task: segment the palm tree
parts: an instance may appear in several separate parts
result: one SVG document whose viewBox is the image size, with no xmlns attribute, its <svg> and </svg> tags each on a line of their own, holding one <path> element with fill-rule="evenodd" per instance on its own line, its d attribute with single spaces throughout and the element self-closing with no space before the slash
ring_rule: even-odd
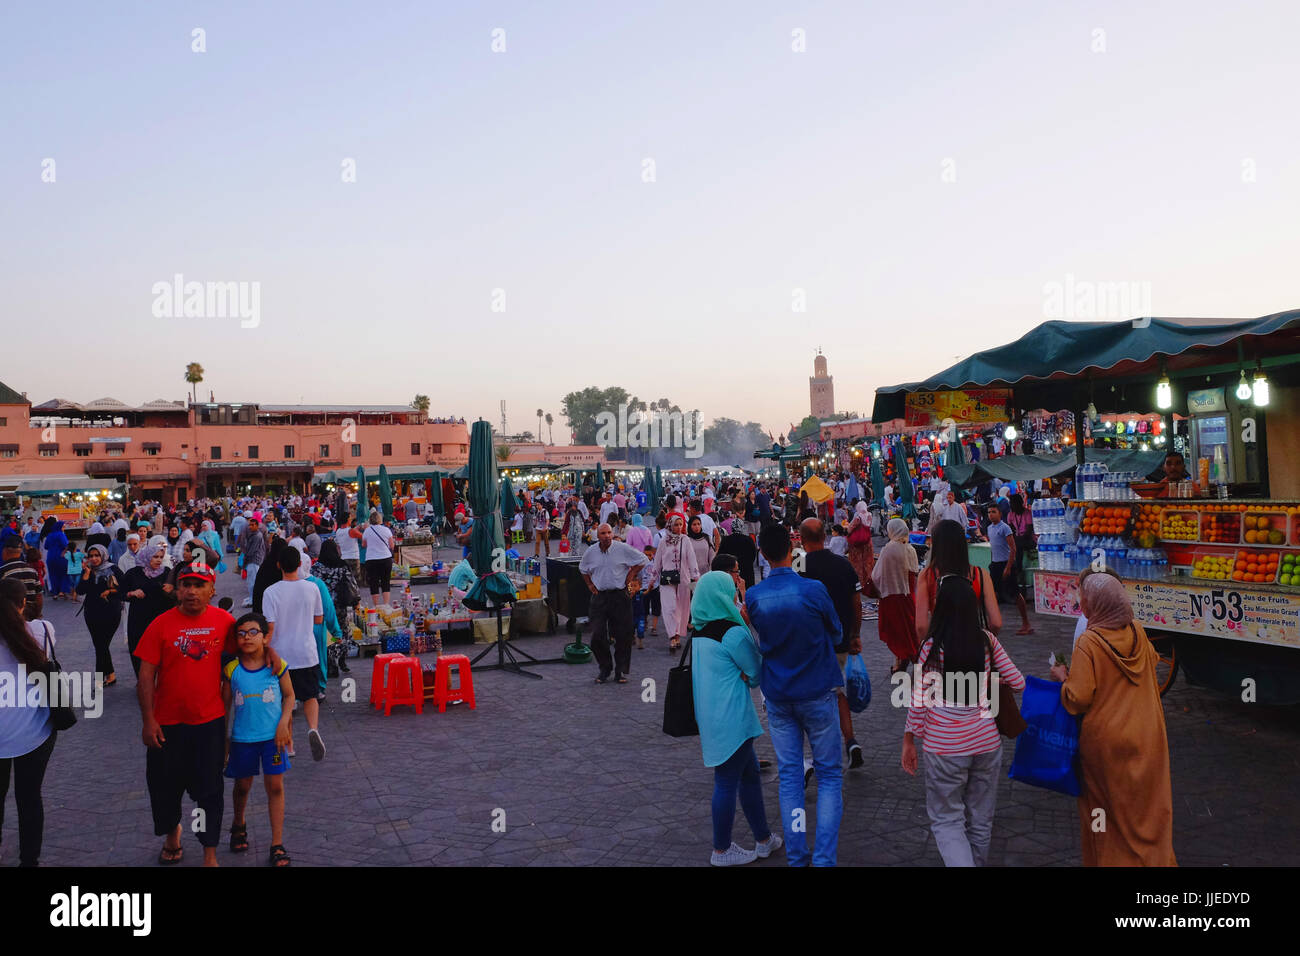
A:
<svg viewBox="0 0 1300 956">
<path fill-rule="evenodd" d="M 503 444 L 496 447 L 495 451 L 498 461 L 502 463 L 506 462 L 510 458 L 512 451 L 508 445 Z"/>
<path fill-rule="evenodd" d="M 552 413 L 545 413 L 545 420 L 548 430 L 549 440 L 549 444 L 553 445 L 553 429 L 552 427 L 554 419 Z"/>
<path fill-rule="evenodd" d="M 430 400 L 429 396 L 422 394 L 417 394 L 410 404 L 410 407 L 419 411 L 427 415 L 430 405 Z"/>
<path fill-rule="evenodd" d="M 184 380 L 192 386 L 192 397 L 191 404 L 196 403 L 195 392 L 195 388 L 197 384 L 203 381 L 204 369 L 199 363 L 192 362 L 187 365 Z"/>
<path fill-rule="evenodd" d="M 536 416 L 538 419 L 538 440 L 541 441 L 541 429 L 544 413 L 542 409 L 539 407 L 536 411 Z"/>
</svg>

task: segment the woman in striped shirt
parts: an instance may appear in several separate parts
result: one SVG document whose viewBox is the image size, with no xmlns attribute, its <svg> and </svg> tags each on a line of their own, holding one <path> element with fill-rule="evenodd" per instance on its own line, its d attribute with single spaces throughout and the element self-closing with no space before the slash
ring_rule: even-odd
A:
<svg viewBox="0 0 1300 956">
<path fill-rule="evenodd" d="M 949 574 L 939 580 L 933 615 L 918 658 L 903 744 L 902 767 L 914 776 L 917 768 L 915 736 L 924 740 L 926 802 L 936 843 L 946 866 L 981 866 L 987 862 L 1001 766 L 1002 742 L 995 722 L 998 693 L 989 671 L 996 671 L 998 680 L 1019 691 L 1025 687 L 1025 680 L 994 635 L 980 626 L 979 605 L 969 579 Z"/>
</svg>

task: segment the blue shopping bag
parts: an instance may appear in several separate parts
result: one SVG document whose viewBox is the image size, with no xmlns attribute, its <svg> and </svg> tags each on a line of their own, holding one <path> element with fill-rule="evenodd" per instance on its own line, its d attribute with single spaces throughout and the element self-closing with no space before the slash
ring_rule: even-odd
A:
<svg viewBox="0 0 1300 956">
<path fill-rule="evenodd" d="M 224 560 L 220 560 L 216 566 L 216 570 L 218 574 L 223 573 L 227 570 L 227 566 Z"/>
<path fill-rule="evenodd" d="M 1010 779 L 1073 796 L 1078 796 L 1080 789 L 1077 767 L 1079 739 L 1079 718 L 1066 711 L 1061 700 L 1061 683 L 1028 676 L 1020 707 L 1021 714 L 1028 727 L 1017 737 L 1014 758 L 1008 774 Z"/>
<path fill-rule="evenodd" d="M 848 657 L 845 670 L 846 694 L 850 710 L 855 713 L 860 713 L 866 710 L 871 700 L 872 690 L 870 679 L 864 661 L 859 653 Z"/>
</svg>

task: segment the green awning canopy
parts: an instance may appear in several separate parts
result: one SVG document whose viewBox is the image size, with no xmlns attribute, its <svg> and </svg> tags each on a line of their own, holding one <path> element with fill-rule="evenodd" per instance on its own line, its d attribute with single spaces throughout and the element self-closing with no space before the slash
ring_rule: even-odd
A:
<svg viewBox="0 0 1300 956">
<path fill-rule="evenodd" d="M 1011 455 L 965 464 L 948 466 L 944 470 L 944 477 L 954 487 L 970 487 L 989 480 L 1012 481 L 1028 481 L 1059 477 L 1071 473 L 1076 467 L 1076 451 L 1072 449 L 1061 453 L 1038 455 Z M 1166 453 L 1163 449 L 1150 451 L 1103 449 L 1085 447 L 1085 461 L 1104 462 L 1111 472 L 1133 472 L 1144 478 L 1158 469 L 1163 462 Z"/>
<path fill-rule="evenodd" d="M 1090 377 L 1102 382 L 1129 379 L 1148 387 L 1134 389 L 1131 398 L 1122 389 L 1096 388 L 1091 398 L 1099 411 L 1126 411 L 1151 399 L 1150 386 L 1159 377 L 1162 361 L 1173 378 L 1181 371 L 1240 362 L 1237 349 L 1240 343 L 1251 363 L 1262 350 L 1271 356 L 1300 354 L 1300 309 L 1254 319 L 1215 322 L 1157 318 L 1117 322 L 1047 321 L 1012 343 L 980 352 L 925 380 L 877 389 L 872 421 L 877 424 L 904 417 L 907 393 L 983 388 L 1014 388 L 1017 409 L 1074 410 L 1079 399 L 1080 378 Z M 1257 338 L 1269 336 L 1268 349 L 1260 349 Z"/>
</svg>

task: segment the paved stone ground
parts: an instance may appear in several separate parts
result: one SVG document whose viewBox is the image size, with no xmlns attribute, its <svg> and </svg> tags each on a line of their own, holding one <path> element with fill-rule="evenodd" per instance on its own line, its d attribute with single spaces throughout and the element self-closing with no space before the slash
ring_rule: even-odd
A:
<svg viewBox="0 0 1300 956">
<path fill-rule="evenodd" d="M 477 711 L 462 706 L 416 715 L 403 707 L 387 718 L 367 706 L 369 662 L 353 661 L 358 703 L 342 704 L 339 683 L 331 680 L 321 724 L 329 755 L 317 764 L 306 753 L 302 717 L 296 719 L 300 753 L 287 777 L 286 843 L 297 865 L 708 865 L 712 773 L 702 765 L 698 739 L 669 739 L 660 730 L 668 669 L 676 659 L 661 636 L 633 655 L 633 682 L 594 686 L 595 666 L 549 665 L 537 668 L 544 681 L 498 672 L 476 672 Z M 1300 858 L 1300 812 L 1296 806 L 1300 709 L 1245 704 L 1188 686 L 1182 676 L 1165 700 L 1172 759 L 1176 850 L 1182 865 L 1290 864 Z M 114 648 L 119 684 L 108 690 L 103 716 L 61 734 L 45 782 L 45 865 L 110 866 L 154 864 L 161 841 L 152 834 L 139 720 L 123 630 Z M 846 774 L 838 859 L 844 865 L 940 865 L 926 816 L 922 783 L 898 767 L 904 712 L 889 706 L 888 653 L 869 621 L 862 636 L 875 699 L 854 724 L 867 764 Z M 1079 863 L 1075 801 L 1002 779 L 991 856 L 993 865 L 1068 866 Z M 1006 638 L 1011 655 L 1024 670 L 1046 677 L 1048 651 L 1069 645 L 1073 621 L 1039 617 L 1035 636 Z M 91 670 L 94 650 L 74 606 L 55 602 L 46 610 L 60 637 L 59 655 L 66 669 Z M 270 840 L 264 793 L 256 783 L 248 812 L 252 850 L 242 857 L 220 850 L 222 865 L 263 865 Z M 558 656 L 570 637 L 523 637 L 519 645 L 540 658 Z M 6 807 L 0 863 L 16 863 L 16 819 L 11 797 Z M 780 817 L 775 770 L 764 772 L 768 820 Z M 243 596 L 239 578 L 230 572 L 219 582 L 218 593 Z M 659 703 L 643 703 L 641 680 L 656 680 Z M 186 836 L 186 867 L 202 859 L 195 838 Z M 754 840 L 738 810 L 735 838 L 750 846 Z M 497 808 L 505 812 L 505 833 L 492 829 Z M 754 865 L 784 866 L 784 853 Z M 773 753 L 767 736 L 757 744 L 761 756 Z"/>
</svg>

